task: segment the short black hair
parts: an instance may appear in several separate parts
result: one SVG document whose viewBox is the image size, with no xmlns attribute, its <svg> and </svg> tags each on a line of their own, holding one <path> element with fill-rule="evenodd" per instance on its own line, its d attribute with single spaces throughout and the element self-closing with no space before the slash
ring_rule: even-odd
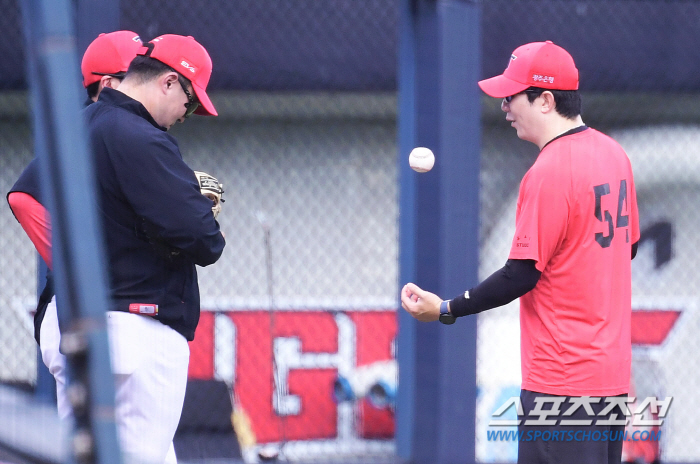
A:
<svg viewBox="0 0 700 464">
<path fill-rule="evenodd" d="M 92 99 L 98 96 L 99 90 L 100 81 L 96 81 L 89 85 L 86 89 L 88 96 L 88 98 Z M 125 72 L 121 72 L 113 74 L 93 72 L 92 74 L 103 76 L 110 76 L 118 79 L 123 80 L 125 76 Z"/>
<path fill-rule="evenodd" d="M 86 88 L 87 94 L 89 99 L 92 99 L 96 97 L 98 93 L 100 82 L 101 81 L 96 81 L 91 84 Z"/>
<path fill-rule="evenodd" d="M 131 61 L 125 77 L 135 78 L 142 83 L 150 81 L 167 72 L 176 72 L 178 75 L 178 79 L 182 78 L 189 83 L 190 81 L 168 65 L 160 61 L 150 57 L 142 55 L 138 55 Z"/>
<path fill-rule="evenodd" d="M 545 91 L 550 91 L 553 95 L 557 113 L 568 119 L 574 119 L 581 114 L 582 104 L 580 93 L 576 90 L 554 90 L 535 87 L 528 88 L 526 93 L 530 104 Z"/>
</svg>

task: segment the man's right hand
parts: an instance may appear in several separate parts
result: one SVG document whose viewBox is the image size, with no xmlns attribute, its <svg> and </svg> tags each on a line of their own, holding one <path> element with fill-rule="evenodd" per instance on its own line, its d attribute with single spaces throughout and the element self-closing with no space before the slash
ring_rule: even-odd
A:
<svg viewBox="0 0 700 464">
<path fill-rule="evenodd" d="M 412 283 L 407 283 L 403 288 L 401 292 L 401 297 L 402 307 L 414 318 L 422 322 L 438 321 L 440 313 L 440 305 L 443 300 L 438 296 L 433 293 L 424 290 Z"/>
</svg>

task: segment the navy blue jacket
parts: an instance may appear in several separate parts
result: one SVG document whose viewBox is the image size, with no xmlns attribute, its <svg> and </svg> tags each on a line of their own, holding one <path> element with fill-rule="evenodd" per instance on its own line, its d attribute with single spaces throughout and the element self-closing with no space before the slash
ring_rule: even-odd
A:
<svg viewBox="0 0 700 464">
<path fill-rule="evenodd" d="M 25 168 L 7 195 L 14 192 L 22 192 L 28 194 L 41 204 L 44 205 L 41 192 L 39 178 L 40 180 L 38 159 L 34 158 Z"/>
<path fill-rule="evenodd" d="M 111 310 L 128 311 L 131 304 L 158 304 L 158 314 L 156 318 L 182 334 L 188 340 L 193 340 L 200 313 L 200 298 L 195 265 L 205 266 L 217 262 L 226 244 L 212 213 L 212 202 L 201 194 L 195 175 L 183 160 L 176 140 L 157 124 L 142 104 L 120 92 L 105 87 L 101 93 L 98 101 L 84 110 L 94 155 L 100 213 L 108 258 L 110 284 Z"/>
</svg>

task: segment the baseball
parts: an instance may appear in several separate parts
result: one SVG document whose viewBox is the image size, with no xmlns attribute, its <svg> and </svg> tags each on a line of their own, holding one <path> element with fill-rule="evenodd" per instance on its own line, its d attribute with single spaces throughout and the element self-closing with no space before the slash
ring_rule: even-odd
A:
<svg viewBox="0 0 700 464">
<path fill-rule="evenodd" d="M 431 170 L 434 165 L 435 159 L 433 152 L 429 148 L 421 147 L 415 147 L 411 152 L 409 156 L 409 164 L 412 169 L 417 172 L 422 173 L 426 172 Z"/>
</svg>

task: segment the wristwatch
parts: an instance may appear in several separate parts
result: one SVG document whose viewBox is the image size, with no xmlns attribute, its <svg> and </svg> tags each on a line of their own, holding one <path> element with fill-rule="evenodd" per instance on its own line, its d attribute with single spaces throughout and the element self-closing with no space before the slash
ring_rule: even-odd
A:
<svg viewBox="0 0 700 464">
<path fill-rule="evenodd" d="M 443 300 L 440 306 L 440 310 L 439 321 L 443 324 L 449 325 L 455 323 L 456 319 L 448 310 L 448 300 Z"/>
</svg>

